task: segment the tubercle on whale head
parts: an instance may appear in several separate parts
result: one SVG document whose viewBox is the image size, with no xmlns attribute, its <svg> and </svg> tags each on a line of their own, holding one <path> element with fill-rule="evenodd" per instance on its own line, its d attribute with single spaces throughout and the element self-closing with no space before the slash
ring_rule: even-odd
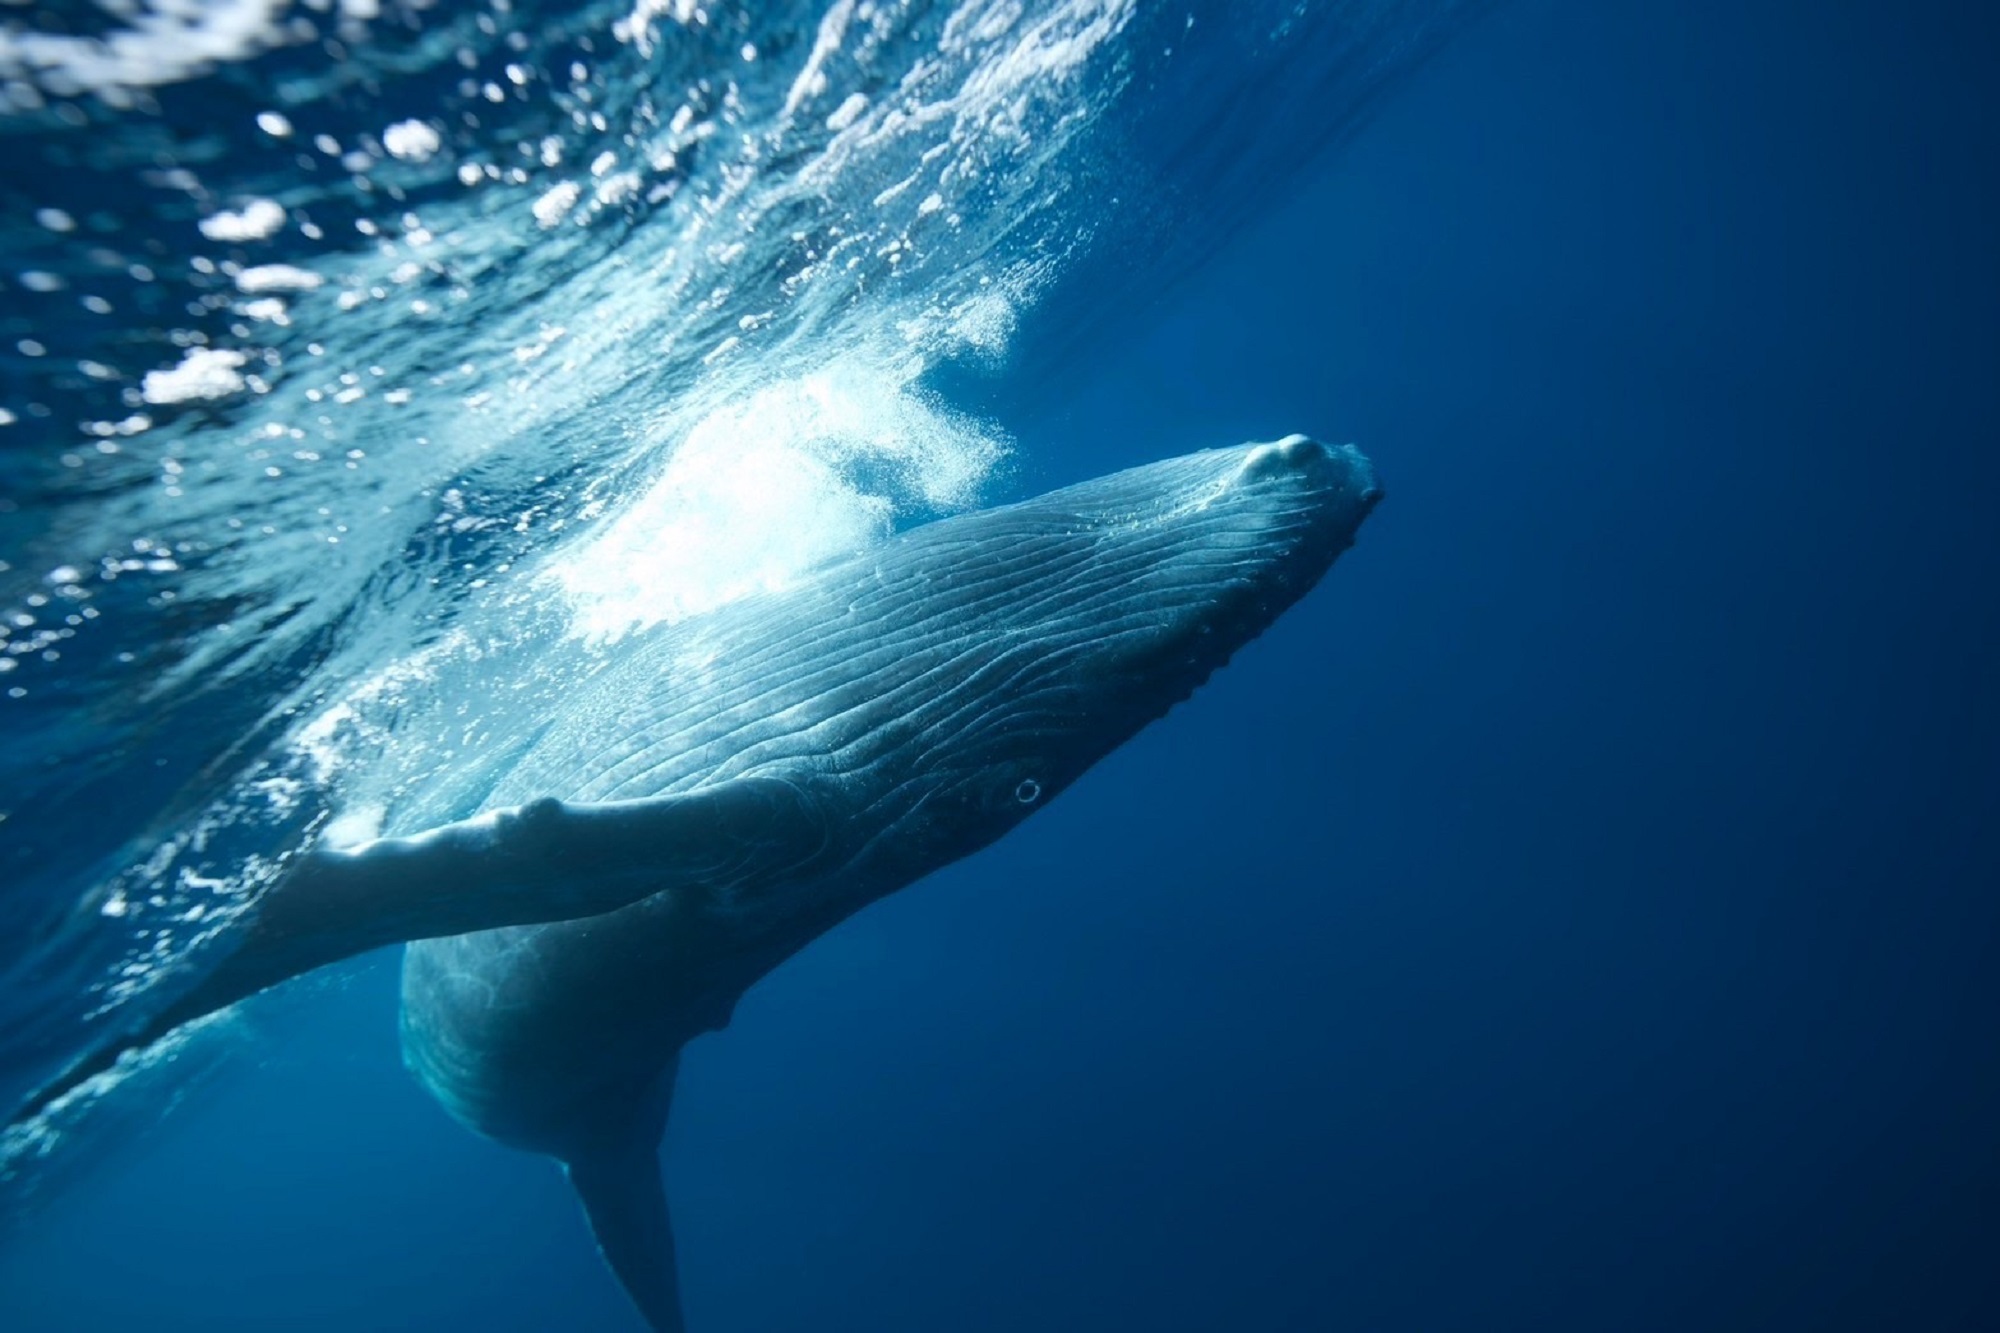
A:
<svg viewBox="0 0 2000 1333">
<path fill-rule="evenodd" d="M 1245 446 L 1242 463 L 1232 480 L 1240 488 L 1253 490 L 1262 485 L 1290 494 L 1307 506 L 1308 516 L 1300 525 L 1301 545 L 1318 550 L 1329 538 L 1336 544 L 1335 555 L 1351 545 L 1358 528 L 1384 495 L 1370 460 L 1353 445 L 1328 445 L 1298 433 L 1274 442 Z M 1326 571 L 1323 563 L 1310 569 L 1315 580 Z"/>
</svg>

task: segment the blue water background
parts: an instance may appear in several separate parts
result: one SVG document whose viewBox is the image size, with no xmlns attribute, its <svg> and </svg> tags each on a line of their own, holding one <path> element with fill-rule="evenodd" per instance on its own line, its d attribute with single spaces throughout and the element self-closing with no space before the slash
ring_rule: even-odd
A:
<svg viewBox="0 0 2000 1333">
<path fill-rule="evenodd" d="M 1020 441 L 1022 492 L 1180 450 L 1303 429 L 1369 448 L 1390 496 L 1326 584 L 1199 695 L 999 846 L 851 922 L 751 992 L 729 1031 L 689 1048 L 665 1153 L 692 1326 L 724 1330 L 1982 1328 L 2000 1318 L 2000 1050 L 1993 1042 L 2000 886 L 2000 591 L 2000 274 L 1995 34 L 1974 6 L 1515 4 L 1459 35 L 1355 139 L 1159 302 L 1096 320 L 1068 359 L 953 387 Z M 9 1329 L 634 1329 L 552 1166 L 465 1136 L 396 1067 L 391 963 L 384 959 L 262 1006 L 233 1061 L 157 1126 L 140 1117 L 0 1248 L 0 1315 Z M 1034 312 L 1022 348 L 1093 295 L 1073 288 Z"/>
</svg>

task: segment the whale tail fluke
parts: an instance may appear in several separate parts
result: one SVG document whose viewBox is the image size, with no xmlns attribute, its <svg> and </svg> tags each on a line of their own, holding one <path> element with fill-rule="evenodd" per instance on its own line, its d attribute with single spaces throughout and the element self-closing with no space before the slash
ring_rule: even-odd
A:
<svg viewBox="0 0 2000 1333">
<path fill-rule="evenodd" d="M 654 1137 L 639 1135 L 612 1150 L 579 1154 L 564 1165 L 603 1256 L 654 1333 L 685 1333 L 671 1224 Z"/>
</svg>

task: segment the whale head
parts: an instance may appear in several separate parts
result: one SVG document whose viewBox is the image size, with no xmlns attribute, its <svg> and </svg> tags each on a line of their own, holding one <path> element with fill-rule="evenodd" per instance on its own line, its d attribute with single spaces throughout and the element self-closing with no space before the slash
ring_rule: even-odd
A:
<svg viewBox="0 0 2000 1333">
<path fill-rule="evenodd" d="M 1372 467 L 1358 450 L 1294 435 L 1278 441 L 1200 452 L 1130 469 L 1011 505 L 932 525 L 911 534 L 898 581 L 915 601 L 898 620 L 914 645 L 949 624 L 952 644 L 932 670 L 932 705 L 918 724 L 896 728 L 919 759 L 904 766 L 925 775 L 922 821 L 933 838 L 957 851 L 997 836 L 1054 797 L 1100 759 L 1185 698 L 1320 580 L 1381 496 Z"/>
</svg>

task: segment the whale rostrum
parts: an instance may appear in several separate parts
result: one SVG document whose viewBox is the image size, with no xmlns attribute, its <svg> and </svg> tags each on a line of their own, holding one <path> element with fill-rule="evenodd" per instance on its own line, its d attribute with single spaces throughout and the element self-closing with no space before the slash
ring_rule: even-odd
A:
<svg viewBox="0 0 2000 1333">
<path fill-rule="evenodd" d="M 470 818 L 414 835 L 300 855 L 249 911 L 229 954 L 178 1000 L 87 1058 L 33 1098 L 22 1114 L 36 1114 L 127 1051 L 288 978 L 376 947 L 405 941 L 400 1022 L 405 1063 L 454 1117 L 479 1133 L 563 1162 L 603 1254 L 653 1329 L 683 1329 L 668 1208 L 656 1158 L 683 1044 L 726 1023 L 740 995 L 780 962 L 865 905 L 993 842 L 1193 690 L 1320 580 L 1380 497 L 1372 469 L 1358 450 L 1294 437 L 1158 461 L 1013 504 L 929 523 L 774 590 L 621 641 L 616 661 L 570 695 Z"/>
</svg>

